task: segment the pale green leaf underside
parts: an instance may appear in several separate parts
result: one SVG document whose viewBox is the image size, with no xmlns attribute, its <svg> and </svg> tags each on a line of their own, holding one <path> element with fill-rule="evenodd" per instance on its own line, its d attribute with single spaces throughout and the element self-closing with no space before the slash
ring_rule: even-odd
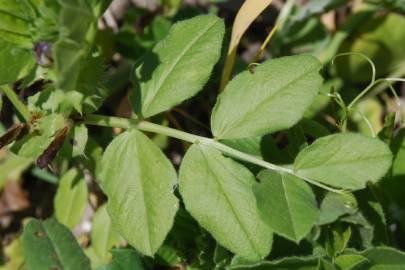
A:
<svg viewBox="0 0 405 270">
<path fill-rule="evenodd" d="M 143 254 L 152 256 L 161 245 L 172 226 L 174 218 L 178 208 L 178 201 L 172 190 L 177 178 L 176 172 L 170 162 L 153 142 L 143 134 L 135 129 L 124 133 L 115 138 L 107 148 L 102 158 L 100 178 L 100 184 L 103 190 L 108 197 L 108 211 L 114 226 L 117 230 L 129 243 Z"/>
<path fill-rule="evenodd" d="M 193 145 L 186 154 L 180 168 L 180 189 L 186 208 L 202 227 L 209 231 L 220 244 L 235 253 L 248 259 L 258 259 L 263 258 L 269 253 L 272 243 L 272 231 L 260 218 L 253 191 L 255 179 L 249 170 L 232 160 L 223 156 L 218 150 L 200 145 Z"/>
<path fill-rule="evenodd" d="M 135 86 L 135 91 L 133 99 L 134 107 L 137 113 L 144 117 L 148 117 L 159 113 L 169 109 L 194 95 L 203 88 L 220 56 L 223 37 L 225 30 L 223 21 L 218 17 L 211 15 L 203 15 L 175 24 L 171 29 L 167 37 L 156 46 L 153 51 L 146 56 L 143 63 L 136 71 Z"/>
<path fill-rule="evenodd" d="M 53 140 L 54 136 L 58 130 L 62 129 L 65 125 L 65 121 L 64 117 L 60 114 L 51 114 L 41 118 L 36 125 L 36 132 L 28 134 L 18 141 L 13 144 L 10 149 L 19 156 L 29 158 L 35 159 L 39 157 L 47 148 Z"/>
<path fill-rule="evenodd" d="M 317 59 L 308 55 L 298 55 L 270 60 L 258 66 L 253 74 L 248 71 L 243 72 L 234 78 L 219 97 L 212 114 L 211 121 L 212 130 L 215 137 L 221 139 L 233 139 L 257 136 L 289 128 L 300 120 L 307 109 L 312 103 L 320 88 L 323 80 L 319 73 L 321 65 Z"/>
<path fill-rule="evenodd" d="M 305 236 L 306 236 L 317 221 L 319 217 L 319 212 L 315 196 L 309 186 L 303 180 L 291 175 L 266 170 L 259 173 L 260 184 L 255 184 L 255 192 L 259 209 L 263 218 L 271 227 L 275 232 L 293 241 L 298 242 Z"/>
<path fill-rule="evenodd" d="M 41 222 L 32 218 L 25 227 L 22 236 L 22 240 L 23 252 L 26 266 L 28 270 L 51 269 L 76 270 L 79 269 L 86 270 L 90 270 L 90 262 L 83 252 L 72 233 L 64 226 L 60 224 L 54 219 L 51 219 Z"/>
<path fill-rule="evenodd" d="M 336 187 L 345 189 L 356 190 L 364 188 L 367 182 L 375 183 L 386 174 L 391 165 L 392 155 L 390 150 L 386 144 L 375 138 L 367 137 L 363 135 L 350 133 L 344 133 L 327 136 L 319 139 L 299 153 L 294 163 L 294 169 L 300 175 L 325 184 Z"/>
<path fill-rule="evenodd" d="M 106 262 L 110 256 L 110 251 L 112 247 L 118 245 L 122 240 L 121 236 L 115 230 L 112 226 L 110 218 L 108 214 L 106 205 L 102 205 L 96 212 L 93 217 L 92 225 L 91 238 L 92 247 L 97 256 L 101 258 L 102 260 Z"/>
<path fill-rule="evenodd" d="M 59 222 L 72 229 L 79 223 L 82 217 L 84 211 L 87 205 L 88 192 L 87 185 L 85 181 L 84 176 L 75 169 L 71 169 L 61 178 L 54 202 L 55 214 Z"/>
</svg>

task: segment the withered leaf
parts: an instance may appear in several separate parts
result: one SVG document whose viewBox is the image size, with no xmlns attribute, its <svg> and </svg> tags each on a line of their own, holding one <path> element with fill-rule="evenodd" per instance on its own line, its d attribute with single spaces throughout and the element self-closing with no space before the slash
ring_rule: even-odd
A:
<svg viewBox="0 0 405 270">
<path fill-rule="evenodd" d="M 62 146 L 69 130 L 69 127 L 65 127 L 57 131 L 56 135 L 55 135 L 53 140 L 46 150 L 39 156 L 36 163 L 38 167 L 42 169 L 46 168 L 55 157 Z"/>
<path fill-rule="evenodd" d="M 17 140 L 23 136 L 28 133 L 29 129 L 29 125 L 24 123 L 22 124 L 17 124 L 10 128 L 4 135 L 0 137 L 0 149 L 16 140 Z"/>
</svg>

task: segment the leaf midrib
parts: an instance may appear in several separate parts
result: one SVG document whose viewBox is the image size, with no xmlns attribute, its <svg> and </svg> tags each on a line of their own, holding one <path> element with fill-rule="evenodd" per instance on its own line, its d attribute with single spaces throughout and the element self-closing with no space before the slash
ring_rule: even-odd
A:
<svg viewBox="0 0 405 270">
<path fill-rule="evenodd" d="M 232 213 L 239 225 L 245 235 L 247 240 L 248 240 L 251 247 L 255 252 L 256 254 L 260 256 L 260 252 L 258 252 L 254 243 L 252 239 L 251 239 L 247 229 L 246 229 L 244 224 L 239 217 L 225 191 L 225 190 L 222 185 L 220 180 L 219 180 L 216 175 L 212 170 L 210 165 L 209 167 L 209 162 L 208 158 L 205 154 L 204 150 L 200 148 L 199 148 L 202 155 L 205 163 L 210 172 L 210 173 L 216 181 L 217 184 L 220 189 L 220 190 L 224 197 L 226 202 L 231 210 Z M 232 175 L 234 174 L 227 167 L 222 164 L 222 162 L 218 162 L 225 170 L 226 171 Z"/>
<path fill-rule="evenodd" d="M 105 231 L 107 233 L 103 233 L 101 241 L 99 241 L 100 245 L 96 245 L 95 247 L 97 246 L 101 246 L 101 250 L 102 254 L 98 254 L 100 257 L 105 258 L 105 254 L 108 253 L 108 246 L 111 233 L 110 231 L 111 229 L 111 222 L 108 218 L 108 222 L 105 222 L 102 227 Z M 107 215 L 108 217 L 107 209 L 105 209 Z M 103 214 L 100 211 L 99 215 Z M 95 252 L 97 253 L 98 252 L 95 248 Z M 94 241 L 93 239 L 92 241 Z"/>
<path fill-rule="evenodd" d="M 276 97 L 283 92 L 282 89 L 286 88 L 300 80 L 308 74 L 317 69 L 317 65 L 314 65 L 306 71 L 284 85 L 280 86 L 274 90 L 272 94 L 263 99 L 259 104 L 254 106 L 250 106 L 252 109 L 249 110 L 238 120 L 225 127 L 222 132 L 222 135 L 217 135 L 217 137 L 221 137 L 225 135 L 227 130 L 231 129 L 232 131 L 233 127 L 238 126 L 242 123 L 248 120 L 254 116 L 259 110 L 260 112 L 263 105 L 269 106 L 268 105 L 268 100 L 270 100 Z"/>
<path fill-rule="evenodd" d="M 147 196 L 145 196 L 145 187 L 144 187 L 142 179 L 143 179 L 142 174 L 142 167 L 140 163 L 141 159 L 139 153 L 139 146 L 141 146 L 137 143 L 140 138 L 138 138 L 138 134 L 134 133 L 137 131 L 133 131 L 133 135 L 135 140 L 136 138 L 134 146 L 136 154 L 135 156 L 139 158 L 135 158 L 137 167 L 138 167 L 139 171 L 139 180 L 140 192 L 142 195 L 142 204 L 144 212 L 145 218 L 147 236 L 147 240 L 150 254 L 153 254 L 153 247 L 149 228 L 150 224 L 149 215 L 147 209 L 147 204 L 146 200 Z"/>
<path fill-rule="evenodd" d="M 40 225 L 44 230 L 46 234 L 47 239 L 50 244 L 51 248 L 55 251 L 56 255 L 57 255 L 55 259 L 56 260 L 56 264 L 57 262 L 61 268 L 61 269 L 65 269 L 63 262 L 62 264 L 61 256 L 60 252 L 56 245 L 54 245 L 53 240 L 54 239 L 50 236 L 52 235 L 48 230 L 48 226 L 44 224 L 40 224 Z"/>
<path fill-rule="evenodd" d="M 157 95 L 158 95 L 160 91 L 159 90 L 178 64 L 180 63 L 182 59 L 197 42 L 213 27 L 219 22 L 221 22 L 219 20 L 215 20 L 212 24 L 208 25 L 208 26 L 205 30 L 201 32 L 201 34 L 195 37 L 190 43 L 173 62 L 172 64 L 162 76 L 158 82 L 157 86 L 154 87 L 154 91 L 152 95 L 147 95 L 147 99 L 145 101 L 143 108 L 143 113 L 147 112 L 150 107 L 152 107 L 153 104 Z M 146 91 L 149 92 L 150 90 Z"/>
<path fill-rule="evenodd" d="M 284 176 L 282 175 L 280 175 L 280 181 L 281 181 L 284 192 L 284 195 L 286 202 L 288 210 L 288 216 L 289 222 L 291 226 L 293 232 L 293 236 L 295 240 L 300 240 L 296 238 L 298 234 L 295 227 L 292 216 L 291 208 L 287 192 L 287 188 L 284 181 Z"/>
</svg>

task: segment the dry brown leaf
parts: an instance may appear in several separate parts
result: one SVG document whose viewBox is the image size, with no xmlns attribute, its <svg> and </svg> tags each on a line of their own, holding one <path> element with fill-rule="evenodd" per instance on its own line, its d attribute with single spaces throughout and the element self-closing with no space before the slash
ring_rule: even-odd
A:
<svg viewBox="0 0 405 270">
<path fill-rule="evenodd" d="M 241 7 L 235 19 L 232 30 L 232 34 L 224 69 L 222 76 L 220 89 L 223 90 L 228 82 L 231 76 L 234 66 L 237 48 L 239 44 L 242 37 L 249 27 L 260 14 L 271 4 L 272 0 L 246 0 Z"/>
<path fill-rule="evenodd" d="M 4 189 L 0 197 L 0 217 L 1 217 L 10 213 L 20 211 L 25 209 L 29 207 L 29 201 L 27 192 L 23 190 L 18 182 L 12 180 L 5 182 Z"/>
</svg>

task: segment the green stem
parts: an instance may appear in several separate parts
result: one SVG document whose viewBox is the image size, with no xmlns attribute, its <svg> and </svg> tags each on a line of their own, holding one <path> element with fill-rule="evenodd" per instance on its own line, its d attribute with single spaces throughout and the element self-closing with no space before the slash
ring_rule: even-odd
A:
<svg viewBox="0 0 405 270">
<path fill-rule="evenodd" d="M 19 98 L 10 86 L 6 85 L 2 85 L 0 89 L 6 96 L 13 105 L 18 112 L 19 112 L 26 122 L 27 122 L 30 120 L 31 116 L 31 114 L 26 106 Z"/>
<path fill-rule="evenodd" d="M 108 127 L 116 127 L 126 129 L 136 128 L 140 130 L 164 135 L 185 141 L 195 144 L 200 144 L 212 147 L 223 153 L 224 155 L 259 166 L 264 168 L 283 173 L 287 173 L 293 175 L 310 183 L 326 190 L 341 194 L 344 192 L 322 184 L 297 174 L 294 170 L 276 165 L 263 160 L 230 147 L 216 140 L 192 134 L 171 128 L 149 122 L 136 119 L 131 119 L 97 115 L 91 114 L 93 115 L 87 115 L 83 120 L 85 124 Z"/>
</svg>

